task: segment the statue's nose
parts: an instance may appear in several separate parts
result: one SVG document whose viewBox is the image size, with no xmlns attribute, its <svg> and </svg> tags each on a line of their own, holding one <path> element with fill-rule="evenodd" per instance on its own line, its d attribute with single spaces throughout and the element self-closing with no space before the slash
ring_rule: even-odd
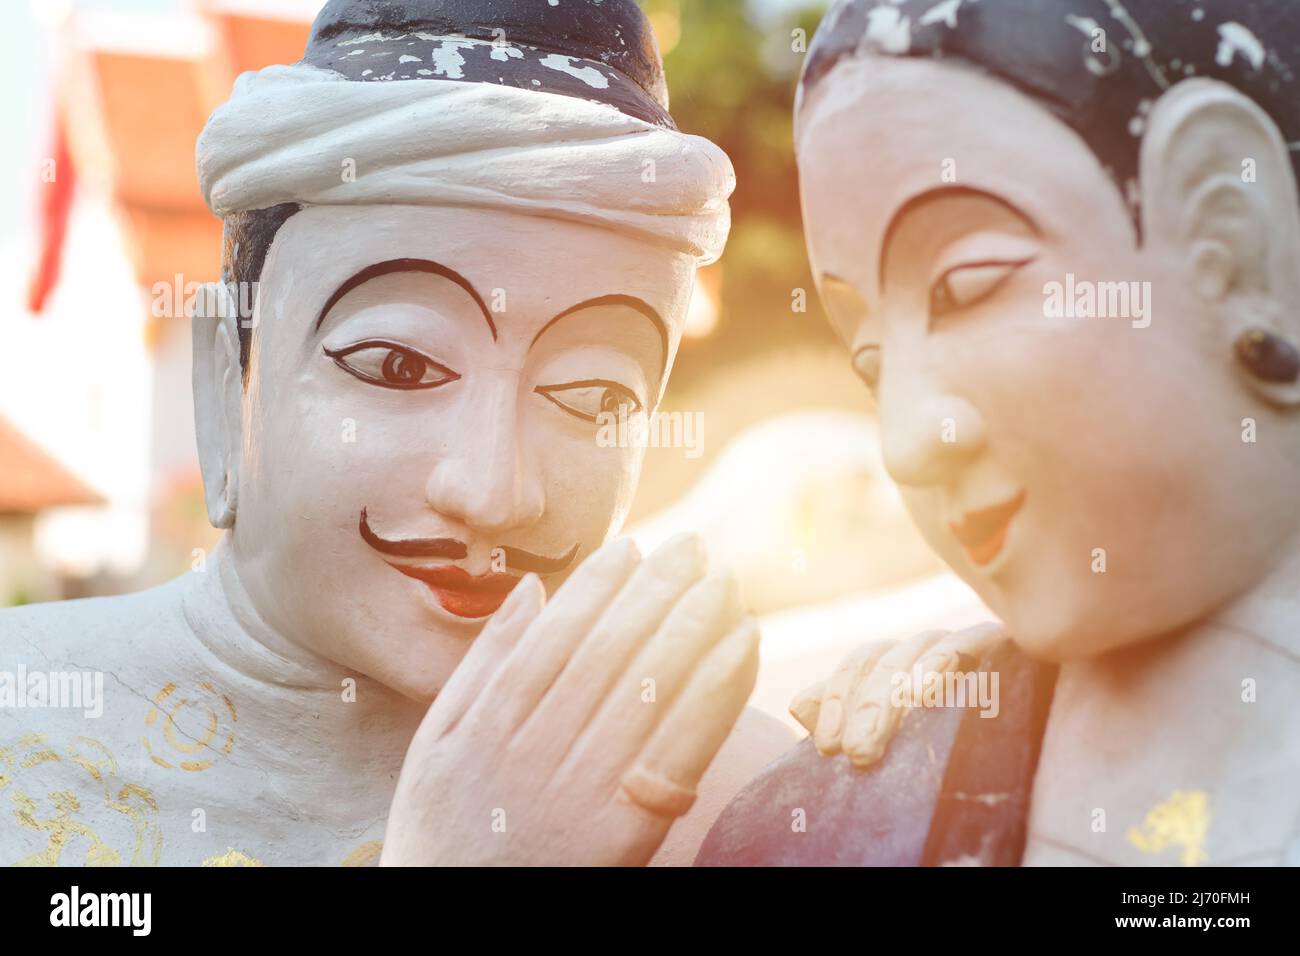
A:
<svg viewBox="0 0 1300 956">
<path fill-rule="evenodd" d="M 545 503 L 543 484 L 536 460 L 527 450 L 531 444 L 521 430 L 517 384 L 513 378 L 505 375 L 499 380 L 479 384 L 466 404 L 467 412 L 455 430 L 455 435 L 432 469 L 426 484 L 426 502 L 436 512 L 483 533 L 492 534 L 530 525 L 541 518 Z"/>
<path fill-rule="evenodd" d="M 882 450 L 885 465 L 890 475 L 902 485 L 917 487 L 947 482 L 962 465 L 977 456 L 984 446 L 986 435 L 982 416 L 968 401 L 946 393 L 920 396 L 890 396 L 895 400 L 881 404 Z"/>
</svg>

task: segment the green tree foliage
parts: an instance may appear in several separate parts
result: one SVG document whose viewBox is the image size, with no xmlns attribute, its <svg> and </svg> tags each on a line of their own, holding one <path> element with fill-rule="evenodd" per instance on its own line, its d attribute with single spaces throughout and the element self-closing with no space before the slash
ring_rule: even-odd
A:
<svg viewBox="0 0 1300 956">
<path fill-rule="evenodd" d="M 813 4 L 801 9 L 772 2 L 755 4 L 740 0 L 644 0 L 643 4 L 663 42 L 673 116 L 682 130 L 707 136 L 726 150 L 737 170 L 738 185 L 732 201 L 733 232 L 722 262 L 723 285 L 721 319 L 715 334 L 684 349 L 673 382 L 680 388 L 722 363 L 792 343 L 829 342 L 830 333 L 822 317 L 811 282 L 803 240 L 792 137 L 792 111 L 797 80 L 806 54 L 792 33 L 799 27 L 811 38 L 825 4 Z M 808 313 L 792 314 L 791 301 L 794 288 L 808 290 Z"/>
</svg>

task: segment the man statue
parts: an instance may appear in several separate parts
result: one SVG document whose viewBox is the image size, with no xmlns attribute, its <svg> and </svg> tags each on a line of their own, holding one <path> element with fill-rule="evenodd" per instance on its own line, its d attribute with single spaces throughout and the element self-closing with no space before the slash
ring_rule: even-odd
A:
<svg viewBox="0 0 1300 956">
<path fill-rule="evenodd" d="M 194 402 L 208 515 L 225 537 L 189 574 L 148 593 L 22 608 L 0 613 L 0 642 L 12 705 L 0 707 L 0 862 L 46 864 L 444 863 L 689 863 L 712 818 L 742 783 L 790 743 L 778 724 L 742 714 L 757 668 L 757 632 L 729 578 L 709 573 L 698 541 L 679 538 L 643 561 L 628 542 L 603 543 L 620 528 L 635 488 L 643 452 L 596 441 L 600 413 L 648 416 L 657 405 L 676 354 L 696 267 L 722 254 L 733 174 L 726 156 L 707 140 L 678 133 L 669 114 L 661 61 L 646 20 L 632 0 L 552 4 L 521 0 L 331 0 L 316 20 L 303 62 L 244 75 L 199 138 L 196 164 L 205 201 L 225 222 L 223 284 L 209 289 L 194 325 Z"/>
</svg>

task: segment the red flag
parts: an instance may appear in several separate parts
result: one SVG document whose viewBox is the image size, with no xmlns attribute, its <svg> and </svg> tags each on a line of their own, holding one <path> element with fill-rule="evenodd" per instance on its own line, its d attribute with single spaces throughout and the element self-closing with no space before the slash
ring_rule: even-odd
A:
<svg viewBox="0 0 1300 956">
<path fill-rule="evenodd" d="M 34 313 L 41 311 L 58 281 L 64 243 L 75 184 L 75 172 L 71 158 L 64 121 L 61 116 L 56 118 L 51 154 L 46 161 L 53 160 L 52 179 L 42 182 L 39 214 L 40 246 L 39 258 L 28 291 L 27 308 Z"/>
</svg>

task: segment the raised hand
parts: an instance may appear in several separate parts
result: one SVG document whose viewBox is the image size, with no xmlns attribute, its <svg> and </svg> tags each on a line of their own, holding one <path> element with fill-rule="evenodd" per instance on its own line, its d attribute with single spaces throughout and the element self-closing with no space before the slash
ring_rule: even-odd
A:
<svg viewBox="0 0 1300 956">
<path fill-rule="evenodd" d="M 675 538 L 642 562 L 631 541 L 611 542 L 586 561 L 547 604 L 541 582 L 530 574 L 491 620 L 426 716 L 409 747 L 390 812 L 382 864 L 643 864 L 653 856 L 675 818 L 691 807 L 699 779 L 726 738 L 751 693 L 757 670 L 758 627 L 743 614 L 736 585 L 729 577 L 705 576 L 706 560 L 698 537 Z"/>
</svg>

